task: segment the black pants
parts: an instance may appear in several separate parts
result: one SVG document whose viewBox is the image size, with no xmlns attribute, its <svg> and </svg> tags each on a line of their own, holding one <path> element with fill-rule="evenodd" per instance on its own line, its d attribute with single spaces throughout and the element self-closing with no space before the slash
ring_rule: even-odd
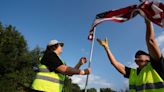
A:
<svg viewBox="0 0 164 92">
<path fill-rule="evenodd" d="M 40 91 L 32 89 L 28 92 L 43 92 L 45 91 Z"/>
</svg>

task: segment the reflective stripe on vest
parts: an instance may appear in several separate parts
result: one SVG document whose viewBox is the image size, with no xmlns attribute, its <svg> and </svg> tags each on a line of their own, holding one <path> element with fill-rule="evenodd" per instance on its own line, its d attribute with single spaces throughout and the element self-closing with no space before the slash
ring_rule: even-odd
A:
<svg viewBox="0 0 164 92">
<path fill-rule="evenodd" d="M 145 90 L 152 89 L 157 89 L 164 88 L 164 82 L 159 82 L 157 83 L 151 83 L 143 84 L 140 86 L 133 85 L 129 85 L 130 90 L 131 89 L 135 89 L 137 91 Z"/>
<path fill-rule="evenodd" d="M 45 68 L 39 68 L 39 72 L 52 72 L 50 70 L 44 67 Z M 61 73 L 56 73 L 56 74 L 60 74 L 65 75 Z"/>
<path fill-rule="evenodd" d="M 37 74 L 36 79 L 40 79 L 52 82 L 62 84 L 64 84 L 64 81 L 59 80 L 55 78 L 53 78 L 46 76 L 38 75 Z"/>
<path fill-rule="evenodd" d="M 57 74 L 57 76 L 60 76 L 61 79 L 63 79 L 63 77 L 65 77 L 65 75 L 61 73 L 55 73 L 55 72 L 52 72 L 45 65 L 41 65 L 39 66 L 39 71 L 40 73 L 46 73 L 47 74 L 47 73 L 53 73 L 53 74 Z M 45 75 L 43 74 L 43 75 Z M 48 74 L 49 75 L 49 74 Z M 54 76 L 54 75 L 53 76 Z M 56 76 L 56 75 L 55 75 Z M 62 77 L 62 78 L 61 77 Z"/>
</svg>

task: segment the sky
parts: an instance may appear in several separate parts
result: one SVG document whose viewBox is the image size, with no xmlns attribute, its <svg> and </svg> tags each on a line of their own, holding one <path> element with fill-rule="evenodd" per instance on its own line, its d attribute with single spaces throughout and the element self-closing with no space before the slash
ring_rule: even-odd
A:
<svg viewBox="0 0 164 92">
<path fill-rule="evenodd" d="M 15 26 L 18 31 L 24 36 L 26 40 L 28 45 L 28 49 L 31 50 L 38 46 L 45 49 L 47 44 L 50 40 L 55 39 L 64 42 L 63 52 L 61 56 L 62 60 L 66 62 L 68 66 L 74 67 L 81 57 L 85 56 L 89 60 L 90 53 L 91 43 L 87 38 L 91 25 L 96 15 L 96 14 L 113 9 L 117 9 L 125 7 L 131 5 L 135 4 L 139 4 L 139 0 L 0 0 L 0 20 L 3 25 L 11 25 Z M 140 15 L 128 21 L 123 23 L 105 22 L 97 26 L 96 31 L 96 38 L 104 39 L 106 37 L 108 38 L 110 47 L 112 52 L 118 61 L 125 65 L 125 66 L 136 67 L 134 60 L 134 55 L 137 50 L 141 49 L 147 52 L 147 48 L 145 42 L 145 25 L 144 20 Z M 115 90 L 119 91 L 121 89 L 125 89 L 128 85 L 128 79 L 126 79 L 111 65 L 103 48 L 95 41 L 93 53 L 93 58 L 91 64 L 92 72 L 89 78 L 89 82 L 88 87 L 91 88 L 98 88 L 96 89 L 110 87 Z M 162 53 L 164 53 L 164 29 L 154 25 L 155 32 L 157 41 Z M 73 82 L 79 84 L 81 88 L 85 88 L 84 87 L 86 76 L 80 76 L 76 75 L 72 77 Z M 87 68 L 88 63 L 80 68 L 83 69 Z M 160 1 L 164 2 L 163 0 Z"/>
</svg>

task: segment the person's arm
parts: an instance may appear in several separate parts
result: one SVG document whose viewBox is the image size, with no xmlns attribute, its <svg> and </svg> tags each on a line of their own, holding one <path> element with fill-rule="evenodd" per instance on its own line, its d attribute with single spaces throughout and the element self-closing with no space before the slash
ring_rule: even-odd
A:
<svg viewBox="0 0 164 92">
<path fill-rule="evenodd" d="M 88 68 L 83 70 L 76 69 L 65 65 L 60 65 L 60 66 L 56 68 L 56 70 L 67 75 L 85 75 L 90 74 L 91 70 L 92 69 Z"/>
<path fill-rule="evenodd" d="M 70 67 L 64 64 L 63 63 L 59 57 L 54 53 L 47 53 L 49 54 L 45 54 L 42 59 L 41 62 L 42 64 L 46 65 L 49 70 L 51 71 L 55 71 L 68 75 L 80 74 L 83 75 L 90 74 L 91 69 L 90 68 L 84 69 L 86 70 L 81 70 Z"/>
<path fill-rule="evenodd" d="M 154 60 L 159 61 L 159 60 L 161 57 L 161 53 L 159 48 L 155 39 L 155 35 L 153 25 L 149 20 L 145 19 L 146 27 L 146 41 L 148 50 L 150 55 Z"/>
<path fill-rule="evenodd" d="M 96 40 L 100 43 L 99 44 L 103 46 L 107 54 L 111 64 L 122 74 L 125 75 L 126 74 L 125 67 L 125 66 L 116 60 L 116 59 L 110 50 L 110 47 L 109 49 L 107 38 L 103 41 L 99 39 Z"/>
<path fill-rule="evenodd" d="M 87 62 L 87 59 L 85 57 L 81 57 L 83 58 L 80 58 L 79 62 L 76 64 L 74 68 L 77 69 L 79 69 L 83 64 Z"/>
</svg>

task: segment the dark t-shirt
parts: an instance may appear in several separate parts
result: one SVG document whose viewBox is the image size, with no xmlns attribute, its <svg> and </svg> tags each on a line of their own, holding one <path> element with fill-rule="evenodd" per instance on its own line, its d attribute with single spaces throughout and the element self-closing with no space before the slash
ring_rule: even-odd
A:
<svg viewBox="0 0 164 92">
<path fill-rule="evenodd" d="M 164 60 L 163 56 L 162 56 L 159 61 L 156 61 L 151 58 L 150 61 L 150 62 L 152 66 L 163 80 L 164 80 Z M 131 68 L 127 67 L 125 67 L 126 74 L 124 76 L 125 78 L 129 78 L 130 76 L 130 72 Z M 141 70 L 138 68 L 137 69 L 137 76 L 139 74 Z"/>
<path fill-rule="evenodd" d="M 41 60 L 41 64 L 47 65 L 46 66 L 51 72 L 55 71 L 53 72 L 60 73 L 55 69 L 61 65 L 63 65 L 63 63 L 60 58 L 59 58 L 55 52 L 52 51 L 50 52 L 45 53 L 42 59 Z"/>
</svg>

